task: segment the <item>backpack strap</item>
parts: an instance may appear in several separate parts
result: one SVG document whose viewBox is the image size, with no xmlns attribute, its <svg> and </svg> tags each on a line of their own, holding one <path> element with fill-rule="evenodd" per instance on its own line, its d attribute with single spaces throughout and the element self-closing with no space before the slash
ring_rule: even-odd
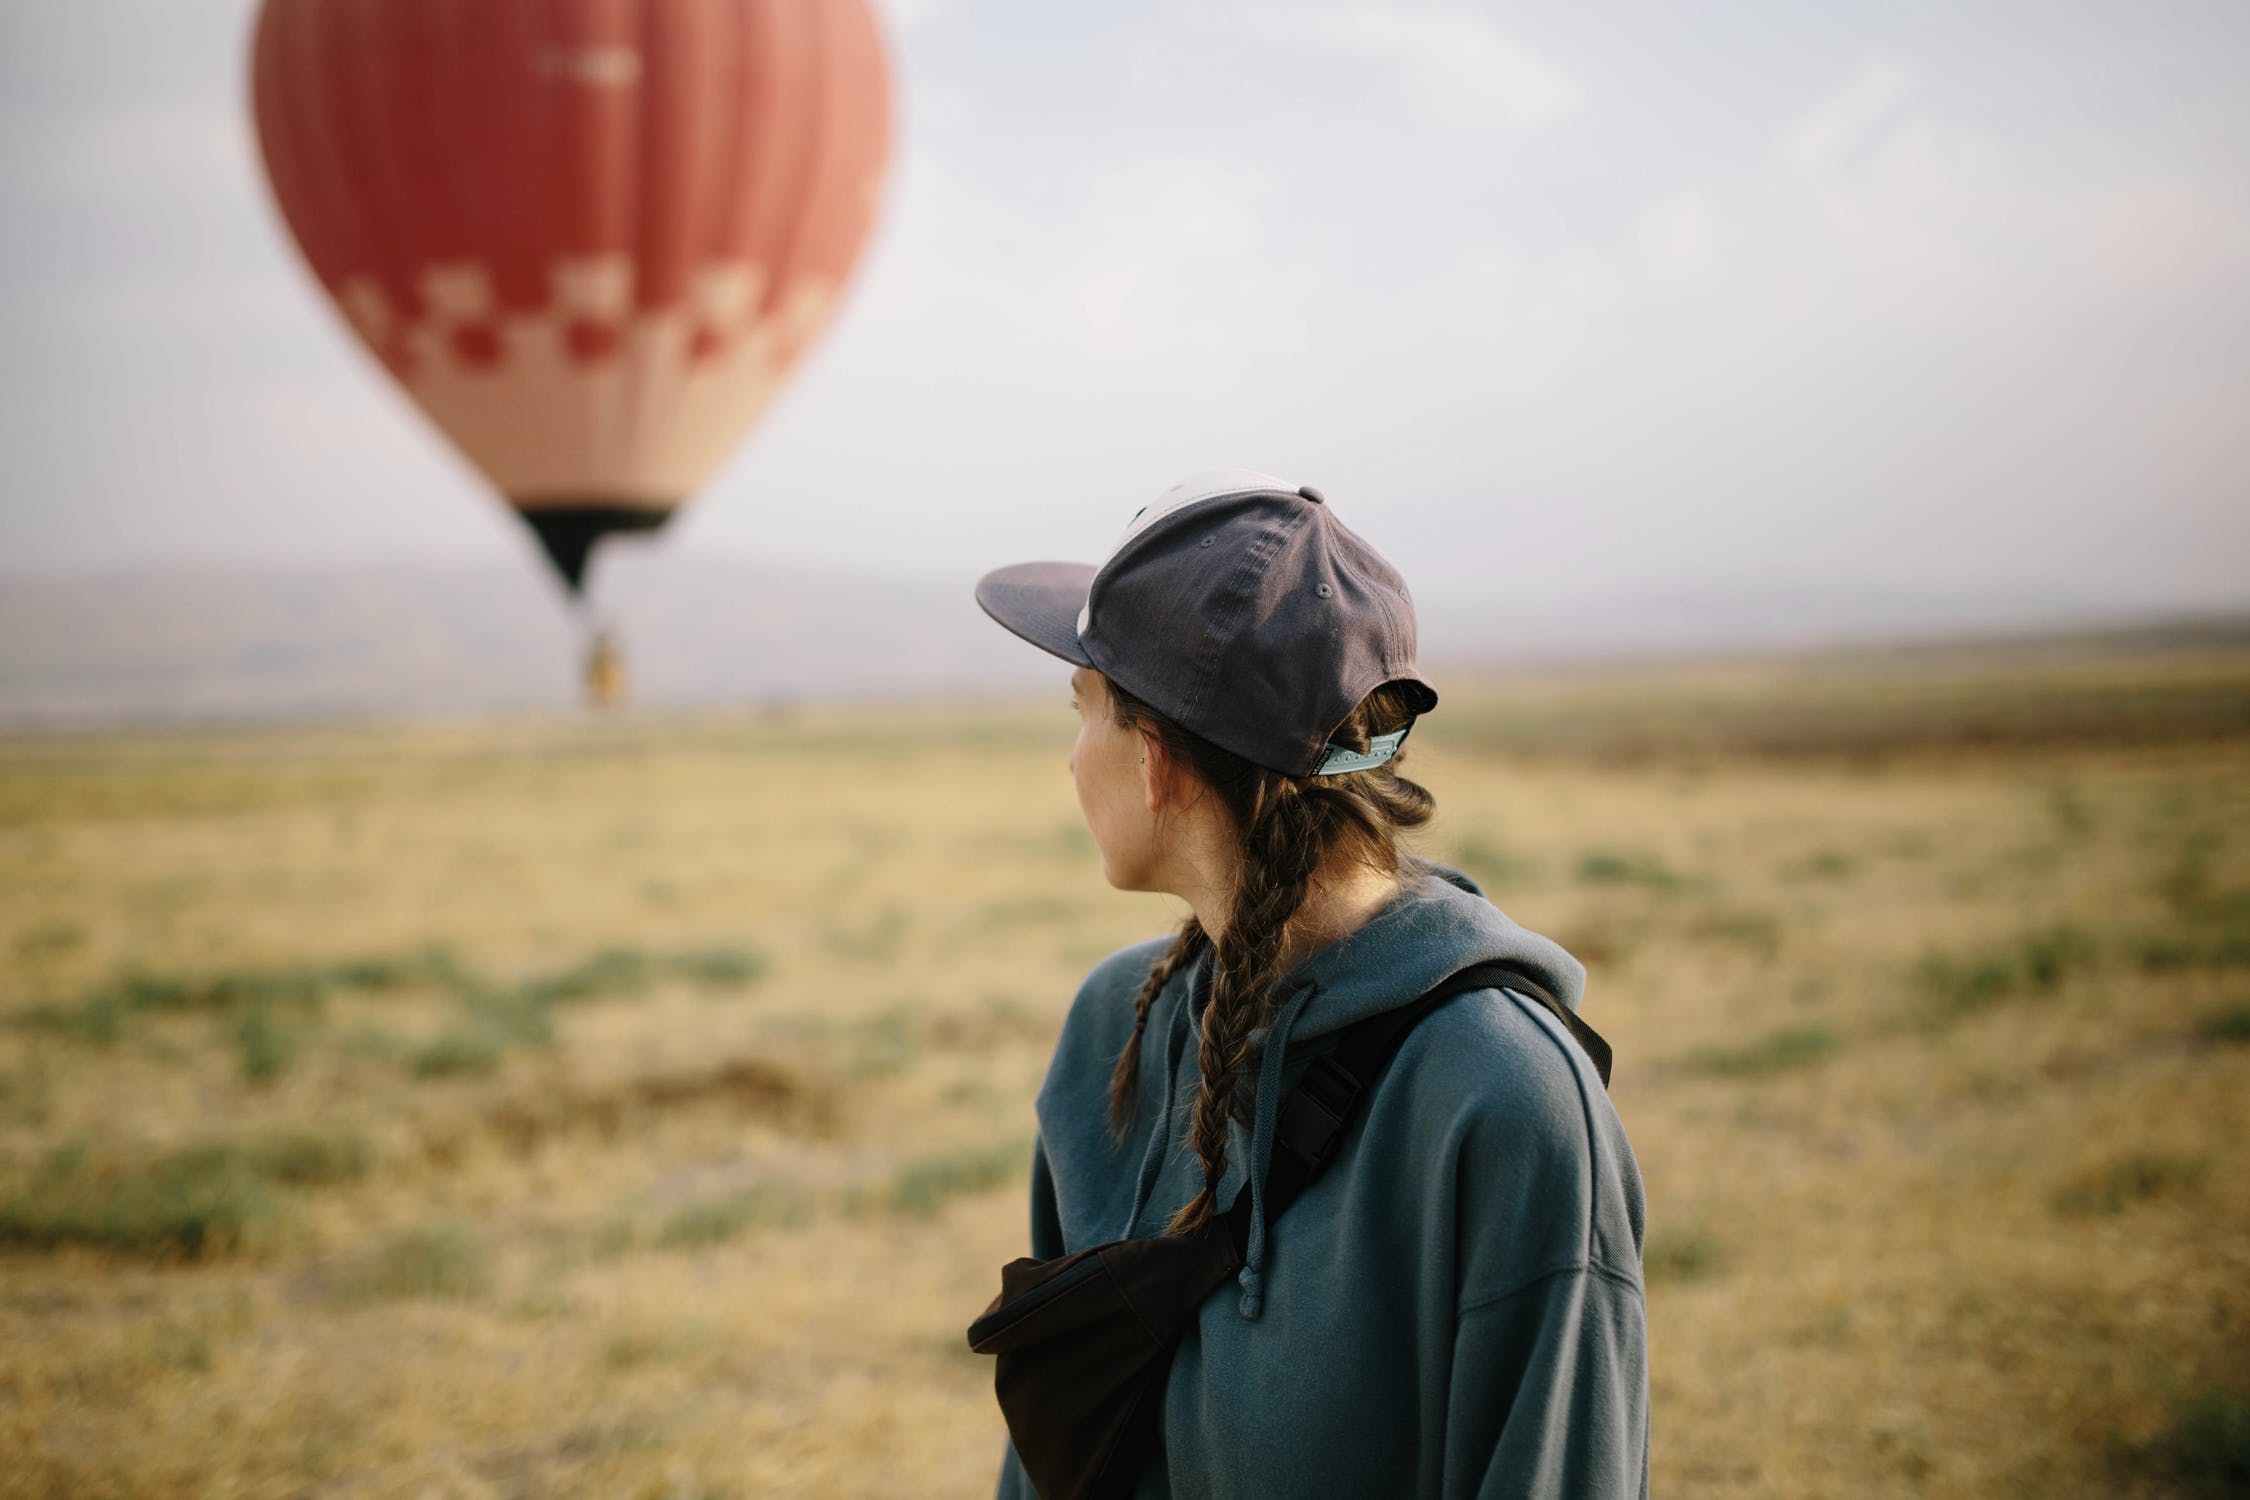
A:
<svg viewBox="0 0 2250 1500">
<path fill-rule="evenodd" d="M 1529 975 L 1507 963 L 1491 960 L 1455 972 L 1417 1000 L 1378 1014 L 1345 1029 L 1334 1046 L 1315 1059 L 1281 1103 L 1264 1198 L 1268 1222 L 1279 1217 L 1299 1193 L 1329 1165 L 1339 1150 L 1359 1103 L 1416 1023 L 1446 1001 L 1468 990 L 1505 987 L 1531 997 L 1555 1014 L 1587 1053 L 1606 1089 L 1613 1057 L 1608 1042 Z M 1225 1215 L 1238 1256 L 1246 1252 L 1251 1197 L 1246 1185 Z"/>
</svg>

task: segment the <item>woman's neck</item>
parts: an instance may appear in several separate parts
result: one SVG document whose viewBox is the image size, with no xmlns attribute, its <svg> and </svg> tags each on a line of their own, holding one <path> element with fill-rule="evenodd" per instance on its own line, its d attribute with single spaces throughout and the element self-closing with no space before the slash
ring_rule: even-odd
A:
<svg viewBox="0 0 2250 1500">
<path fill-rule="evenodd" d="M 1402 879 L 1364 866 L 1353 866 L 1349 871 L 1324 878 L 1316 876 L 1286 927 L 1277 973 L 1286 973 L 1305 957 L 1357 930 L 1398 894 Z M 1225 934 L 1205 919 L 1204 926 L 1219 954 L 1225 951 Z"/>
</svg>

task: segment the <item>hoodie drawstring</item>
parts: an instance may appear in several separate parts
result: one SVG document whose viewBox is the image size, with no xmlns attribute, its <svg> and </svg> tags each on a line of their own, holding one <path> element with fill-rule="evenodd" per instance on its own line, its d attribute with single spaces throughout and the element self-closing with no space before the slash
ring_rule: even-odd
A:
<svg viewBox="0 0 2250 1500">
<path fill-rule="evenodd" d="M 1263 1189 L 1277 1125 L 1283 1067 L 1291 1031 L 1315 992 L 1309 985 L 1299 991 L 1278 1011 L 1262 1046 L 1247 1180 L 1252 1206 L 1243 1266 L 1237 1278 L 1242 1291 L 1238 1309 L 1244 1319 L 1256 1320 L 1262 1312 L 1262 1265 L 1265 1237 Z"/>
</svg>

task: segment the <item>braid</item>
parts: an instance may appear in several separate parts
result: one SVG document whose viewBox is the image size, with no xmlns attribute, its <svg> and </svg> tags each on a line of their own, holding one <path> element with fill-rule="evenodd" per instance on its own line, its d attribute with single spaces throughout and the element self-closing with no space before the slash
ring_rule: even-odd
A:
<svg viewBox="0 0 2250 1500">
<path fill-rule="evenodd" d="M 1168 1224 L 1167 1233 L 1182 1233 L 1199 1228 L 1216 1213 L 1216 1196 L 1225 1165 L 1228 1118 L 1246 1115 L 1244 1080 L 1253 1071 L 1260 1047 L 1254 1035 L 1269 1023 L 1287 923 L 1301 905 L 1327 842 L 1319 836 L 1319 800 L 1286 781 L 1277 781 L 1262 795 L 1244 839 L 1243 875 L 1200 1030 L 1201 1081 L 1194 1111 L 1191 1142 L 1205 1173 L 1202 1189 Z"/>
<path fill-rule="evenodd" d="M 1105 676 L 1103 680 L 1115 725 L 1147 734 L 1221 799 L 1240 838 L 1237 883 L 1222 943 L 1215 945 L 1196 917 L 1190 915 L 1143 981 L 1135 999 L 1134 1027 L 1112 1070 L 1107 1108 L 1113 1134 L 1122 1143 L 1135 1112 L 1141 1046 L 1154 1000 L 1174 975 L 1208 947 L 1216 946 L 1216 962 L 1198 1032 L 1200 1082 L 1187 1134 L 1204 1172 L 1201 1190 L 1168 1221 L 1169 1234 L 1194 1232 L 1215 1217 L 1218 1183 L 1224 1174 L 1229 1119 L 1248 1119 L 1256 1068 L 1276 1007 L 1274 994 L 1289 928 L 1324 864 L 1357 865 L 1401 875 L 1415 859 L 1399 836 L 1430 821 L 1436 808 L 1429 792 L 1402 774 L 1405 750 L 1380 767 L 1323 778 L 1291 776 L 1253 763 L 1198 736 Z M 1378 686 L 1329 734 L 1330 741 L 1365 752 L 1374 737 L 1413 722 L 1413 697 L 1394 681 Z"/>
<path fill-rule="evenodd" d="M 1113 1069 L 1109 1090 L 1109 1117 L 1113 1136 L 1122 1143 L 1135 1113 L 1140 1052 L 1152 1002 L 1179 969 L 1192 961 L 1208 940 L 1199 919 L 1191 914 L 1146 976 L 1135 999 L 1134 1028 Z"/>
</svg>

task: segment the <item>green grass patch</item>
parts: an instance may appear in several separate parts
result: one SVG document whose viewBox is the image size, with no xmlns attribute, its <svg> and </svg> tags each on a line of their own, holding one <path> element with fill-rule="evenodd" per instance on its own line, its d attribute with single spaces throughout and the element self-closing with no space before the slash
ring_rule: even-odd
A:
<svg viewBox="0 0 2250 1500">
<path fill-rule="evenodd" d="M 440 1298 L 465 1302 L 493 1290 L 493 1254 L 466 1223 L 429 1223 L 394 1234 L 366 1254 L 337 1280 L 337 1292 L 357 1302 L 384 1302 L 406 1298 Z"/>
<path fill-rule="evenodd" d="M 656 979 L 660 967 L 645 951 L 616 947 L 604 949 L 569 967 L 524 981 L 521 991 L 522 999 L 539 1006 L 569 1004 L 611 997 L 629 997 L 645 991 Z"/>
<path fill-rule="evenodd" d="M 253 1169 L 268 1180 L 295 1187 L 327 1186 L 360 1180 L 369 1174 L 376 1156 L 368 1140 L 356 1133 L 285 1130 L 252 1139 L 239 1148 Z"/>
<path fill-rule="evenodd" d="M 232 1036 L 244 1080 L 255 1085 L 271 1084 L 284 1074 L 295 1060 L 299 1041 L 296 1030 L 278 1019 L 272 1006 L 261 1005 L 244 1014 L 234 1025 Z"/>
<path fill-rule="evenodd" d="M 934 1214 L 954 1197 L 988 1191 L 1030 1171 L 1031 1141 L 1026 1137 L 992 1145 L 921 1157 L 902 1166 L 891 1182 L 886 1204 L 892 1211 L 922 1218 Z"/>
<path fill-rule="evenodd" d="M 2221 925 L 2225 930 L 2240 934 L 2250 933 L 2250 887 L 2234 887 L 2208 895 L 2194 913 L 2197 920 Z"/>
<path fill-rule="evenodd" d="M 667 962 L 671 972 L 690 983 L 709 990 L 726 991 L 745 988 L 765 977 L 771 967 L 763 954 L 743 947 L 719 947 L 672 954 Z"/>
<path fill-rule="evenodd" d="M 2199 1018 L 2197 1032 L 2202 1038 L 2224 1044 L 2250 1044 L 2250 999 L 2222 1005 L 2207 1011 Z"/>
<path fill-rule="evenodd" d="M 2051 991 L 2073 974 L 2092 967 L 2098 956 L 2097 945 L 2083 929 L 2066 923 L 2025 934 L 2018 944 L 2017 953 L 2027 985 L 2037 991 Z"/>
<path fill-rule="evenodd" d="M 1826 1025 L 1785 1028 L 1738 1047 L 1708 1047 L 1688 1053 L 1682 1065 L 1691 1073 L 1720 1078 L 1760 1078 L 1817 1064 L 1830 1058 L 1843 1044 Z"/>
<path fill-rule="evenodd" d="M 115 996 L 106 991 L 96 991 L 71 1004 L 48 1002 L 26 1007 L 15 1014 L 14 1021 L 20 1026 L 97 1047 L 113 1046 L 121 1037 L 128 1010 Z"/>
<path fill-rule="evenodd" d="M 2145 972 L 2164 973 L 2196 969 L 2229 969 L 2250 967 L 2250 888 L 2213 889 L 2209 868 L 2219 845 L 2217 835 L 2208 830 L 2187 841 L 2172 871 L 2158 884 L 2177 914 L 2178 924 L 2168 930 L 2139 937 L 2131 947 L 2134 960 Z"/>
<path fill-rule="evenodd" d="M 20 1192 L 0 1204 L 0 1244 L 41 1250 L 72 1244 L 153 1255 L 176 1254 L 191 1258 L 263 1245 L 288 1219 L 288 1190 L 340 1185 L 365 1178 L 376 1157 L 367 1139 L 350 1131 L 276 1130 L 238 1140 L 207 1140 L 142 1159 L 115 1153 L 96 1153 L 83 1140 L 52 1148 Z"/>
<path fill-rule="evenodd" d="M 410 1067 L 415 1077 L 429 1079 L 488 1074 L 499 1068 L 503 1050 L 503 1042 L 486 1030 L 462 1028 L 444 1033 L 423 1045 L 412 1053 Z"/>
<path fill-rule="evenodd" d="M 43 1250 L 73 1244 L 139 1254 L 195 1258 L 262 1244 L 281 1219 L 282 1206 L 255 1160 L 243 1151 L 216 1144 L 171 1152 L 141 1164 L 96 1161 L 82 1142 L 52 1149 L 22 1191 L 0 1203 L 0 1245 Z"/>
<path fill-rule="evenodd" d="M 2050 1207 L 2064 1217 L 2114 1216 L 2139 1203 L 2197 1191 L 2208 1176 L 2209 1162 L 2206 1158 L 2138 1152 L 2084 1173 L 2057 1188 L 2050 1197 Z"/>
<path fill-rule="evenodd" d="M 352 958 L 321 964 L 257 967 L 196 974 L 129 968 L 83 992 L 75 1002 L 34 1006 L 16 1014 L 19 1023 L 98 1045 L 114 1044 L 128 1019 L 143 1014 L 210 1014 L 235 1017 L 287 1007 L 312 1016 L 320 1013 L 330 995 L 339 991 L 389 990 L 418 984 L 450 987 L 459 982 L 460 971 L 446 950 L 430 948 L 408 954 Z"/>
<path fill-rule="evenodd" d="M 1650 1281 L 1686 1282 L 1704 1279 L 1716 1273 L 1724 1265 L 1725 1253 L 1717 1239 L 1704 1230 L 1655 1232 L 1646 1239 L 1643 1256 L 1644 1275 Z"/>
<path fill-rule="evenodd" d="M 2232 969 L 2250 967 L 2250 924 L 2239 930 L 2225 930 L 2215 933 L 2171 933 L 2147 935 L 2136 940 L 2130 949 L 2134 961 L 2144 972 L 2161 974 L 2200 969 Z"/>
<path fill-rule="evenodd" d="M 410 1051 L 406 1060 L 421 1075 L 481 1066 L 471 1059 L 482 1046 L 543 1045 L 552 1040 L 551 1012 L 556 1006 L 640 994 L 662 980 L 675 980 L 715 993 L 734 993 L 765 977 L 768 960 L 755 950 L 738 945 L 698 948 L 668 953 L 609 947 L 560 970 L 515 982 L 496 982 L 462 965 L 448 949 L 434 946 L 399 954 L 352 957 L 325 963 L 193 975 L 132 969 L 90 988 L 71 1002 L 48 1002 L 16 1011 L 14 1023 L 100 1047 L 114 1045 L 136 1015 L 205 1013 L 229 1019 L 245 1079 L 265 1083 L 285 1073 L 330 995 L 346 992 L 372 994 L 412 989 L 434 990 L 457 1003 L 483 1044 Z"/>
<path fill-rule="evenodd" d="M 1918 985 L 1944 1015 L 1971 1014 L 2003 999 L 2019 988 L 2020 978 L 2017 967 L 2005 956 L 1964 957 L 1934 952 L 1925 954 L 1916 967 L 1915 976 Z"/>
<path fill-rule="evenodd" d="M 1575 872 L 1580 883 L 1596 885 L 1627 885 L 1662 891 L 1678 890 L 1687 885 L 1689 880 L 1655 855 L 1646 852 L 1597 849 L 1583 852 Z"/>
<path fill-rule="evenodd" d="M 14 940 L 14 952 L 20 957 L 33 960 L 49 958 L 78 950 L 85 945 L 88 935 L 84 927 L 74 922 L 54 921 L 34 925 L 19 933 Z"/>
<path fill-rule="evenodd" d="M 481 1297 L 492 1289 L 495 1278 L 489 1251 L 471 1228 L 461 1223 L 442 1223 L 411 1228 L 393 1235 L 350 1266 L 336 1282 L 337 1293 L 350 1300 L 368 1301 L 419 1298 L 469 1300 Z"/>
<path fill-rule="evenodd" d="M 1939 1024 L 1973 1015 L 2010 999 L 2050 994 L 2069 978 L 2097 966 L 2099 949 L 2090 935 L 2074 924 L 2060 923 L 2026 932 L 2007 946 L 1978 953 L 1959 954 L 1936 951 L 1925 953 L 1915 967 L 1914 978 L 1927 1003 L 1926 1019 Z"/>
<path fill-rule="evenodd" d="M 1777 877 L 1786 882 L 1799 883 L 1819 881 L 1839 882 L 1851 879 L 1861 871 L 1864 862 L 1857 856 L 1840 850 L 1820 850 L 1782 864 L 1777 871 Z"/>
<path fill-rule="evenodd" d="M 2196 916 L 2211 898 L 2212 869 L 2222 843 L 2222 837 L 2217 829 L 2204 827 L 2196 829 L 2179 842 L 2174 859 L 2155 883 L 2155 892 L 2181 916 Z"/>
<path fill-rule="evenodd" d="M 812 1205 L 811 1195 L 797 1185 L 766 1184 L 720 1198 L 685 1206 L 670 1215 L 659 1229 L 656 1242 L 660 1248 L 698 1248 L 726 1242 L 754 1229 L 800 1227 L 811 1219 Z"/>
<path fill-rule="evenodd" d="M 642 995 L 663 980 L 679 980 L 714 992 L 742 989 L 765 977 L 770 967 L 765 955 L 743 946 L 714 946 L 666 953 L 616 946 L 605 948 L 566 968 L 525 980 L 515 991 L 521 1004 L 536 1008 Z"/>
<path fill-rule="evenodd" d="M 458 1002 L 468 1018 L 469 1032 L 481 1036 L 496 1048 L 511 1045 L 547 1046 L 553 1042 L 554 1028 L 551 1007 L 519 987 L 495 987 L 479 984 L 462 991 Z"/>
<path fill-rule="evenodd" d="M 338 988 L 374 992 L 383 992 L 425 986 L 452 990 L 466 981 L 468 974 L 450 949 L 435 944 L 409 953 L 348 958 L 330 963 L 320 971 L 328 982 Z"/>
</svg>

